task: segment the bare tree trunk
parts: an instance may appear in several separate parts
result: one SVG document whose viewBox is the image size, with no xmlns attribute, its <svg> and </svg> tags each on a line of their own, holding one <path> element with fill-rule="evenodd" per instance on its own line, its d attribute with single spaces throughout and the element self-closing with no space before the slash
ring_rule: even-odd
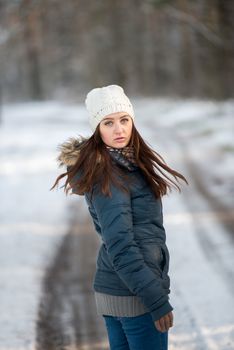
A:
<svg viewBox="0 0 234 350">
<path fill-rule="evenodd" d="M 217 0 L 218 14 L 218 23 L 220 34 L 223 42 L 223 46 L 220 49 L 217 66 L 219 73 L 220 84 L 221 84 L 223 93 L 221 97 L 224 98 L 228 98 L 233 96 L 234 85 L 233 81 L 234 63 L 234 9 L 233 2 L 228 0 Z"/>
<path fill-rule="evenodd" d="M 25 51 L 25 55 L 27 64 L 26 63 L 28 77 L 29 91 L 30 98 L 34 100 L 40 100 L 43 96 L 41 82 L 41 76 L 39 60 L 38 36 L 37 19 L 37 13 L 33 9 L 33 4 L 31 0 L 23 0 L 21 5 L 20 12 L 23 30 L 23 34 Z"/>
</svg>

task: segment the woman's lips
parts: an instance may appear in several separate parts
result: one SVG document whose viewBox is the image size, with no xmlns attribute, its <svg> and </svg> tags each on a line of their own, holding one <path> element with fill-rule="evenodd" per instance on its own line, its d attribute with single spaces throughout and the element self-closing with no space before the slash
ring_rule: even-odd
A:
<svg viewBox="0 0 234 350">
<path fill-rule="evenodd" d="M 124 137 L 120 138 L 117 138 L 113 140 L 117 142 L 121 142 L 125 141 L 125 138 Z"/>
</svg>

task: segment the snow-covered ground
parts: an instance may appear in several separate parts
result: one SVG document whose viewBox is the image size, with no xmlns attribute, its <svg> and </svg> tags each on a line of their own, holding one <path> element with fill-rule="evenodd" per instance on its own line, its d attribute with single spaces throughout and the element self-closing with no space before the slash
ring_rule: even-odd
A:
<svg viewBox="0 0 234 350">
<path fill-rule="evenodd" d="M 35 325 L 42 281 L 46 267 L 50 265 L 62 239 L 67 232 L 69 219 L 68 210 L 73 201 L 82 200 L 79 196 L 70 196 L 66 197 L 62 189 L 49 191 L 55 179 L 63 170 L 56 167 L 57 145 L 72 136 L 82 135 L 87 136 L 91 134 L 87 121 L 87 113 L 83 106 L 52 102 L 5 105 L 2 110 L 2 123 L 0 127 L 1 149 L 1 160 L 0 177 L 1 181 L 0 236 L 0 311 L 0 349 L 35 349 Z M 171 301 L 175 309 L 175 325 L 171 331 L 170 349 L 191 350 L 195 349 L 222 350 L 234 349 L 233 281 L 228 282 L 228 277 L 233 277 L 232 266 L 234 266 L 233 241 L 231 236 L 227 234 L 207 202 L 197 192 L 192 182 L 190 188 L 184 189 L 184 194 L 173 193 L 164 200 L 165 225 L 168 233 L 168 244 L 171 255 L 171 276 L 172 284 Z M 234 146 L 233 127 L 234 101 L 216 103 L 209 101 L 154 99 L 133 99 L 136 116 L 136 126 L 147 141 L 175 168 L 190 177 L 185 160 L 188 156 L 201 173 L 201 177 L 209 191 L 227 207 L 233 208 L 233 154 Z"/>
<path fill-rule="evenodd" d="M 49 191 L 56 177 L 61 173 L 55 161 L 57 144 L 66 138 L 77 129 L 83 133 L 83 126 L 79 108 L 66 107 L 54 102 L 42 103 L 22 104 L 11 106 L 3 106 L 2 123 L 0 128 L 1 150 L 0 186 L 1 190 L 1 204 L 0 215 L 1 219 L 0 230 L 0 237 L 1 241 L 0 248 L 0 305 L 1 314 L 0 319 L 0 349 L 29 349 L 34 348 L 35 330 L 35 324 L 40 294 L 41 284 L 45 269 L 53 259 L 55 253 L 64 235 L 67 231 L 68 219 L 66 209 L 70 201 L 74 200 L 74 196 L 66 197 L 62 190 Z"/>
<path fill-rule="evenodd" d="M 210 192 L 223 203 L 229 207 L 234 208 L 234 111 L 234 100 L 229 100 L 219 103 L 212 101 L 188 100 L 170 100 L 166 99 L 158 100 L 149 99 L 147 100 L 138 100 L 135 104 L 140 115 L 139 122 L 143 121 L 146 126 L 146 136 L 148 139 L 149 133 L 149 124 L 154 121 L 150 137 L 154 142 L 154 130 L 164 127 L 171 132 L 173 137 L 179 142 L 188 156 L 196 166 Z M 154 146 L 160 147 L 155 139 Z"/>
<path fill-rule="evenodd" d="M 139 130 L 142 130 L 145 137 L 173 168 L 184 174 L 189 182 L 189 187 L 182 186 L 182 195 L 174 193 L 164 198 L 164 223 L 167 233 L 167 241 L 171 256 L 170 272 L 171 280 L 171 302 L 174 307 L 175 325 L 170 331 L 170 350 L 192 350 L 215 349 L 229 350 L 234 349 L 234 317 L 232 311 L 234 304 L 233 294 L 234 286 L 234 228 L 231 232 L 224 229 L 225 220 L 233 224 L 234 212 L 234 113 L 234 103 L 230 101 L 219 103 L 189 100 L 185 101 L 155 100 L 139 101 L 135 103 L 138 112 Z M 193 179 L 194 171 L 202 185 Z M 223 205 L 217 207 L 212 203 L 217 201 Z M 209 193 L 208 197 L 203 192 Z"/>
</svg>

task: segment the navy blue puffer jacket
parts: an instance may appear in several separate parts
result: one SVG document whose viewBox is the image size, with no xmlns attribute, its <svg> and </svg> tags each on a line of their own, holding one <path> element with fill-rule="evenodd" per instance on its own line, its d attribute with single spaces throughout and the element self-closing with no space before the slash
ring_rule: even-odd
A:
<svg viewBox="0 0 234 350">
<path fill-rule="evenodd" d="M 169 265 L 169 253 L 166 244 L 166 239 L 165 230 L 163 226 L 163 219 L 161 198 L 156 199 L 151 189 L 147 183 L 140 168 L 124 161 L 119 156 L 112 160 L 121 167 L 128 175 L 133 180 L 129 186 L 129 192 L 128 194 L 113 185 L 110 186 L 112 197 L 106 196 L 102 194 L 98 185 L 94 185 L 92 193 L 85 193 L 85 197 L 96 231 L 100 235 L 102 243 L 97 257 L 96 270 L 93 283 L 94 290 L 98 292 L 121 296 L 138 295 L 149 310 L 154 321 L 165 315 L 173 309 L 169 302 L 170 284 L 170 279 L 168 275 Z M 71 190 L 76 193 L 75 187 Z"/>
</svg>

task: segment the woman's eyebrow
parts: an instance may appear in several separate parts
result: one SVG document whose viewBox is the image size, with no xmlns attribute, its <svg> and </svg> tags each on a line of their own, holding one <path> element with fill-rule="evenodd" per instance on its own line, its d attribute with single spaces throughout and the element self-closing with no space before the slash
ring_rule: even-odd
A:
<svg viewBox="0 0 234 350">
<path fill-rule="evenodd" d="M 103 118 L 103 120 L 108 120 L 106 119 L 113 120 L 115 119 L 111 117 L 105 117 L 107 118 Z M 128 114 L 121 116 L 120 119 L 124 117 L 129 116 Z"/>
</svg>

